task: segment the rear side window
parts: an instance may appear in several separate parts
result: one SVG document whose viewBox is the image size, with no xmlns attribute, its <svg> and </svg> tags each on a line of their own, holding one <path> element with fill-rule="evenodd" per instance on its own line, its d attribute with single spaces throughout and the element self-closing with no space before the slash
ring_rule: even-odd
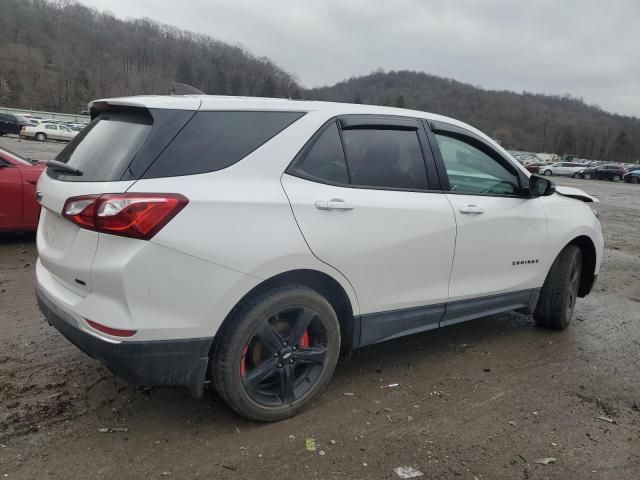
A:
<svg viewBox="0 0 640 480">
<path fill-rule="evenodd" d="M 142 177 L 151 178 L 188 175 L 216 171 L 233 165 L 252 152 L 304 115 L 302 112 L 248 111 L 207 111 L 196 113 L 192 120 L 186 125 L 173 141 Z"/>
<path fill-rule="evenodd" d="M 324 182 L 343 184 L 349 183 L 348 174 L 343 150 L 337 125 L 334 121 L 321 133 L 311 147 L 307 154 L 295 165 L 294 170 L 306 177 L 312 180 L 317 180 Z"/>
<path fill-rule="evenodd" d="M 360 186 L 407 189 L 428 189 L 426 168 L 416 130 L 351 129 L 342 131 L 345 151 L 352 184 Z"/>
</svg>

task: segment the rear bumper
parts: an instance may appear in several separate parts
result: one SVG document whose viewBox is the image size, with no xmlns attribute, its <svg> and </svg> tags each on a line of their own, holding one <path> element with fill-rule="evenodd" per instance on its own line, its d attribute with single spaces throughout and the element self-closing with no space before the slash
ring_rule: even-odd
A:
<svg viewBox="0 0 640 480">
<path fill-rule="evenodd" d="M 115 343 L 103 340 L 79 329 L 75 318 L 58 306 L 40 287 L 36 291 L 39 307 L 48 323 L 56 328 L 70 341 L 88 355 L 100 361 L 115 374 L 131 384 L 140 385 L 173 385 L 188 386 L 193 397 L 202 398 L 209 358 L 209 352 L 213 339 L 205 338 L 153 341 L 132 341 Z"/>
</svg>

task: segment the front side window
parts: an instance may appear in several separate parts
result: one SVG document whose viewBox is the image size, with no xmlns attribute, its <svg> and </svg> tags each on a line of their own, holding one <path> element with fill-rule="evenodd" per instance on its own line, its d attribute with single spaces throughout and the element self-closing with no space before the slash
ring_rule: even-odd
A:
<svg viewBox="0 0 640 480">
<path fill-rule="evenodd" d="M 495 159 L 471 144 L 457 138 L 441 134 L 436 134 L 438 144 L 445 166 L 449 180 L 451 191 L 459 193 L 482 194 L 513 194 L 519 192 L 519 184 L 518 177 Z"/>
<path fill-rule="evenodd" d="M 408 189 L 428 189 L 426 169 L 416 130 L 351 129 L 343 131 L 344 146 L 352 184 L 357 186 Z"/>
<path fill-rule="evenodd" d="M 349 181 L 344 154 L 337 125 L 334 121 L 320 134 L 311 148 L 301 161 L 294 168 L 294 170 L 313 179 L 317 179 L 321 181 L 327 181 L 332 183 L 347 184 Z"/>
</svg>

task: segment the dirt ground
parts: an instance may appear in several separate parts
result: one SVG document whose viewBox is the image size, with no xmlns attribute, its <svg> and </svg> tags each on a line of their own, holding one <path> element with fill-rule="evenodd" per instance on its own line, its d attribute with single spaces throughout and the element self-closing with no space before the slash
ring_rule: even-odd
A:
<svg viewBox="0 0 640 480">
<path fill-rule="evenodd" d="M 563 333 L 537 329 L 531 319 L 515 314 L 495 316 L 369 347 L 342 358 L 328 390 L 306 411 L 292 419 L 275 424 L 250 423 L 238 417 L 209 389 L 202 400 L 193 400 L 183 388 L 133 388 L 118 379 L 44 323 L 33 293 L 36 250 L 33 235 L 0 235 L 0 477 L 12 479 L 131 479 L 165 477 L 183 479 L 396 478 L 393 468 L 412 465 L 428 478 L 495 479 L 640 479 L 640 186 L 608 182 L 557 179 L 558 183 L 577 186 L 598 197 L 607 248 L 595 292 L 578 303 L 572 326 Z M 36 158 L 50 159 L 63 145 L 22 141 L 2 137 L 0 145 Z M 314 453 L 305 449 L 306 438 L 313 438 L 318 446 Z M 545 466 L 534 461 L 551 456 L 557 461 Z M 400 383 L 396 388 L 380 388 L 389 383 Z M 103 433 L 102 429 L 124 429 Z"/>
</svg>

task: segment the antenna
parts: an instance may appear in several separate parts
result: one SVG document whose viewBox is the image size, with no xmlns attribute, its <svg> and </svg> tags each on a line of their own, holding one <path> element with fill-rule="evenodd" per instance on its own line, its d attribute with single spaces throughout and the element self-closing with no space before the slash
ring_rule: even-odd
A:
<svg viewBox="0 0 640 480">
<path fill-rule="evenodd" d="M 205 93 L 198 89 L 194 87 L 187 84 L 181 83 L 172 83 L 170 93 L 172 95 L 206 95 Z"/>
</svg>

